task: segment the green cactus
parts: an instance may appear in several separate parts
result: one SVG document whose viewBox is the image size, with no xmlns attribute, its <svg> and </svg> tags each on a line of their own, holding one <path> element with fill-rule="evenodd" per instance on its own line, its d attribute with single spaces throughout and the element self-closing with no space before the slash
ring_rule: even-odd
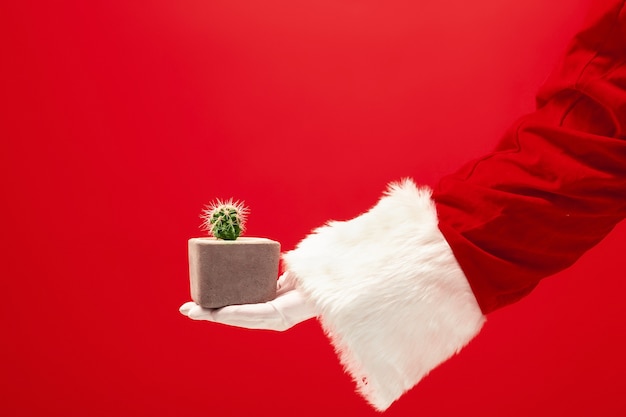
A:
<svg viewBox="0 0 626 417">
<path fill-rule="evenodd" d="M 248 212 L 248 208 L 244 206 L 242 202 L 230 200 L 226 201 L 222 201 L 218 199 L 207 207 L 203 212 L 201 216 L 204 220 L 202 225 L 204 230 L 208 231 L 212 235 L 218 239 L 229 240 L 236 240 L 245 229 L 245 223 Z"/>
</svg>

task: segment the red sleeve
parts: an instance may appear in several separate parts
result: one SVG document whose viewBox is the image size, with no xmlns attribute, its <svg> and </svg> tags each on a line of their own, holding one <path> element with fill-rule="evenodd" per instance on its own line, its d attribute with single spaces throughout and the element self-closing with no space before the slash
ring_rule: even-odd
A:
<svg viewBox="0 0 626 417">
<path fill-rule="evenodd" d="M 626 17 L 625 2 L 620 0 L 597 21 L 577 35 L 560 65 L 539 92 L 536 111 L 519 120 L 505 135 L 492 153 L 468 164 L 455 174 L 442 179 L 433 196 L 437 206 L 440 230 L 444 234 L 468 280 L 484 314 L 520 299 L 531 291 L 540 280 L 569 266 L 610 232 L 614 226 L 626 216 Z"/>
</svg>

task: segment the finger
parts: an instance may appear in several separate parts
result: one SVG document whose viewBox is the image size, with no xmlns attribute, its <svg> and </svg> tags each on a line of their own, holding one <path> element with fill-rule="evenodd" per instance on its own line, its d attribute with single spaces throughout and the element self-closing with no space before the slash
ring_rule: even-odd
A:
<svg viewBox="0 0 626 417">
<path fill-rule="evenodd" d="M 194 302 L 185 302 L 179 309 L 180 313 L 186 316 L 188 316 L 189 311 L 195 306 L 198 305 Z"/>
<path fill-rule="evenodd" d="M 256 329 L 274 329 L 282 323 L 282 318 L 270 303 L 260 303 L 256 304 L 249 304 L 228 306 L 212 311 L 212 319 L 217 322 L 234 326 Z"/>
<path fill-rule="evenodd" d="M 214 321 L 212 314 L 215 309 L 207 309 L 200 306 L 194 303 L 194 304 L 188 312 L 188 317 L 194 320 L 201 320 Z"/>
<path fill-rule="evenodd" d="M 288 271 L 282 274 L 279 278 L 277 282 L 277 296 L 279 296 L 286 292 L 291 290 L 295 288 L 295 280 L 292 274 Z"/>
<path fill-rule="evenodd" d="M 210 321 L 233 326 L 254 329 L 261 329 L 278 330 L 284 328 L 283 318 L 270 303 L 265 303 L 238 305 L 227 306 L 217 309 L 206 309 L 192 302 L 184 304 L 181 308 L 186 310 L 186 314 L 190 319 Z"/>
</svg>

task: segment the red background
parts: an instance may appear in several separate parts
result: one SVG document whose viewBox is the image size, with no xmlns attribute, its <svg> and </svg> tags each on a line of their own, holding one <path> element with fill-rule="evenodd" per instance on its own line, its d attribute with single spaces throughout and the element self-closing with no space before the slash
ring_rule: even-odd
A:
<svg viewBox="0 0 626 417">
<path fill-rule="evenodd" d="M 373 206 L 387 182 L 407 176 L 429 186 L 468 160 L 490 150 L 507 126 L 533 106 L 533 95 L 583 21 L 591 4 L 597 12 L 607 0 L 448 0 L 195 1 L 5 2 L 0 6 L 1 58 L 0 170 L 2 175 L 0 416 L 50 416 L 319 415 L 325 413 L 366 416 L 377 414 L 356 395 L 316 320 L 282 333 L 243 330 L 188 320 L 176 311 L 188 298 L 186 239 L 200 234 L 198 214 L 215 197 L 244 199 L 252 209 L 247 234 L 281 240 L 284 251 L 292 248 L 309 230 L 330 219 L 348 219 Z M 484 331 L 466 350 L 436 370 L 387 411 L 388 416 L 485 416 L 624 415 L 626 409 L 623 349 L 626 331 L 624 260 L 626 228 L 622 225 L 575 266 L 546 281 L 525 300 L 490 315 Z"/>
</svg>

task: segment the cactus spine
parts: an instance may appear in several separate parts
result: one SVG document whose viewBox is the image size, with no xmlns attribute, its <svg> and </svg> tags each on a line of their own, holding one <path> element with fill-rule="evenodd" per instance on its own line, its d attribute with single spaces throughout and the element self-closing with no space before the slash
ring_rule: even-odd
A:
<svg viewBox="0 0 626 417">
<path fill-rule="evenodd" d="M 248 208 L 242 202 L 230 200 L 225 201 L 217 200 L 209 205 L 203 212 L 201 216 L 203 220 L 202 228 L 218 239 L 229 240 L 236 240 L 245 229 L 245 223 L 248 212 Z"/>
</svg>

